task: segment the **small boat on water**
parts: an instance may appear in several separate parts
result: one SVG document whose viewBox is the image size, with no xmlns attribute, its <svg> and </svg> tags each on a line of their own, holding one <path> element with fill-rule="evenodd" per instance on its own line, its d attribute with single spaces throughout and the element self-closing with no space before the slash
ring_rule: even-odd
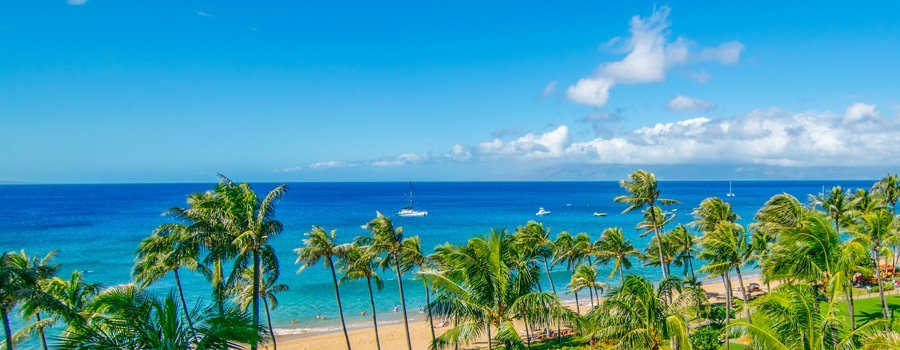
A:
<svg viewBox="0 0 900 350">
<path fill-rule="evenodd" d="M 546 210 L 542 207 L 540 207 L 538 213 L 537 211 L 536 216 L 545 216 L 551 214 L 551 211 Z"/>
<path fill-rule="evenodd" d="M 413 206 L 413 194 L 411 180 L 409 183 L 409 205 L 401 209 L 396 215 L 400 217 L 423 217 L 428 215 L 428 211 L 423 211 L 415 210 Z"/>
<path fill-rule="evenodd" d="M 725 195 L 728 197 L 735 197 L 735 195 L 732 190 L 732 183 L 733 182 L 729 181 L 729 190 L 727 194 Z"/>
<path fill-rule="evenodd" d="M 593 216 L 598 217 L 603 217 L 607 216 L 607 213 L 603 212 L 595 212 L 594 211 Z"/>
</svg>

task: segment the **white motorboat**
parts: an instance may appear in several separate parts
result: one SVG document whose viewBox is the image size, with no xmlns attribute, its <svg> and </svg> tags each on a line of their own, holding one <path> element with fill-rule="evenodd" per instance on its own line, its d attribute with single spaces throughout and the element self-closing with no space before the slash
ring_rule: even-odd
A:
<svg viewBox="0 0 900 350">
<path fill-rule="evenodd" d="M 428 215 L 428 212 L 423 210 L 415 210 L 413 206 L 413 195 L 411 181 L 409 183 L 409 205 L 401 209 L 396 215 L 400 217 L 423 217 Z"/>
<path fill-rule="evenodd" d="M 545 216 L 551 214 L 551 211 L 546 210 L 542 207 L 540 207 L 538 213 L 537 211 L 536 216 Z"/>
</svg>

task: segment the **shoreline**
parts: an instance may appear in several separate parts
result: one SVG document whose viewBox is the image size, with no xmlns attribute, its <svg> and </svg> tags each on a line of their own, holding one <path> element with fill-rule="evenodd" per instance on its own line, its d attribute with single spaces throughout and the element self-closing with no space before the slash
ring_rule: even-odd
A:
<svg viewBox="0 0 900 350">
<path fill-rule="evenodd" d="M 347 347 L 341 327 L 338 327 L 334 330 L 296 334 L 275 335 L 278 348 L 284 350 L 305 350 L 342 348 Z M 386 324 L 379 323 L 378 330 L 381 346 L 385 349 L 406 348 L 406 336 L 402 320 L 397 320 L 396 323 Z M 430 327 L 426 319 L 416 319 L 409 322 L 410 339 L 414 349 L 427 349 L 431 339 Z M 361 326 L 357 328 L 347 328 L 353 349 L 376 349 L 374 328 L 370 326 Z M 703 280 L 702 287 L 709 293 L 715 293 L 723 296 L 725 292 L 724 283 L 713 278 Z M 744 277 L 746 284 L 759 283 L 763 289 L 767 291 L 761 280 L 761 276 L 755 273 Z M 572 310 L 576 309 L 574 300 L 565 299 L 563 305 Z M 582 314 L 590 309 L 590 301 L 580 300 L 580 305 L 588 308 L 582 308 Z M 435 333 L 439 336 L 451 327 L 435 327 Z M 272 349 L 272 344 L 260 344 L 259 349 Z M 735 287 L 735 298 L 739 297 L 737 289 Z M 771 287 L 778 286 L 774 282 Z M 717 299 L 712 296 L 710 300 Z"/>
</svg>

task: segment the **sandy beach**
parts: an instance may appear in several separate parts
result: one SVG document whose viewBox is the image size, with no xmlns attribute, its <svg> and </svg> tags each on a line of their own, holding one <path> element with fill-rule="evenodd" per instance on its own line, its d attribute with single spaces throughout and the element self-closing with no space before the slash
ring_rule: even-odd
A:
<svg viewBox="0 0 900 350">
<path fill-rule="evenodd" d="M 301 335 L 277 336 L 278 348 L 282 350 L 342 349 L 346 347 L 342 331 Z M 406 349 L 406 341 L 403 323 L 379 326 L 379 333 L 382 349 Z M 427 349 L 431 339 L 428 322 L 423 321 L 410 322 L 410 332 L 413 349 Z M 350 330 L 349 335 L 353 349 L 377 349 L 375 341 L 374 328 L 369 328 Z M 724 302 L 725 288 L 723 283 L 710 280 L 702 286 L 709 293 L 715 293 L 722 296 L 722 299 L 710 298 L 711 302 Z M 759 283 L 764 291 L 766 287 L 759 276 L 745 276 L 744 280 L 745 284 Z M 582 312 L 586 312 L 590 306 L 590 302 L 581 300 Z M 737 288 L 737 278 L 733 281 L 735 297 L 739 297 L 740 293 Z M 440 335 L 450 327 L 435 328 L 436 335 Z M 260 345 L 260 349 L 272 349 L 271 344 Z M 575 302 L 565 304 L 571 309 L 575 310 Z"/>
</svg>

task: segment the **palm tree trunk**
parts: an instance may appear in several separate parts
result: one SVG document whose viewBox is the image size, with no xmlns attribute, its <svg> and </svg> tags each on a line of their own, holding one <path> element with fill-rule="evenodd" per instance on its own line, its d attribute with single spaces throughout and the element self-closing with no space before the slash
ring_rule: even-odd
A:
<svg viewBox="0 0 900 350">
<path fill-rule="evenodd" d="M 855 319 L 855 314 L 853 296 L 853 286 L 848 286 L 847 290 L 848 310 L 850 318 L 851 332 L 856 330 Z"/>
<path fill-rule="evenodd" d="M 723 274 L 723 281 L 725 285 L 726 293 L 726 314 L 725 323 L 727 327 L 729 321 L 731 316 L 732 300 L 732 294 L 731 290 L 730 277 L 727 269 Z M 729 333 L 726 327 L 725 336 L 725 350 L 730 350 L 730 337 Z"/>
<path fill-rule="evenodd" d="M 749 296 L 746 288 L 744 284 L 741 271 L 739 267 L 735 267 L 737 272 L 742 293 L 743 297 L 743 302 L 747 317 L 750 324 L 752 324 L 752 321 L 749 302 Z"/>
<path fill-rule="evenodd" d="M 594 301 L 594 295 L 593 290 L 589 285 L 588 287 L 590 300 L 592 308 L 592 309 L 596 307 Z"/>
<path fill-rule="evenodd" d="M 619 273 L 621 282 L 624 286 L 624 275 L 623 268 L 620 264 L 619 269 Z"/>
<path fill-rule="evenodd" d="M 545 324 L 544 332 L 548 332 L 550 328 L 550 323 L 549 318 Z M 537 286 L 539 293 L 543 293 L 542 287 L 539 281 L 537 284 Z M 542 305 L 546 310 L 548 306 L 544 300 L 543 299 L 542 301 Z"/>
<path fill-rule="evenodd" d="M 393 256 L 394 264 L 396 268 L 396 273 L 398 281 L 399 288 L 399 292 L 400 296 L 403 315 L 404 326 L 407 340 L 408 350 L 412 350 L 410 333 L 409 329 L 407 312 L 402 281 L 401 268 L 399 260 L 396 253 Z"/>
<path fill-rule="evenodd" d="M 658 225 L 657 224 L 655 212 L 654 205 L 650 204 L 649 208 L 651 215 L 651 219 L 654 227 L 654 231 L 658 246 L 658 252 L 659 260 L 662 272 L 663 279 L 666 279 L 668 275 L 665 265 L 663 264 L 664 260 L 663 249 Z"/>
<path fill-rule="evenodd" d="M 183 292 L 182 286 L 177 268 L 173 270 L 180 299 L 185 316 L 194 339 L 194 343 L 199 343 L 199 340 L 195 330 L 193 324 L 185 299 Z"/>
<path fill-rule="evenodd" d="M 547 257 L 545 255 L 544 260 L 544 271 L 547 275 L 547 281 L 550 282 L 550 290 L 552 290 L 554 297 L 555 295 L 558 300 L 560 295 L 556 293 L 556 286 L 553 282 L 553 277 L 550 276 L 550 265 L 547 261 Z M 559 320 L 556 320 L 556 337 L 559 341 Z M 541 281 L 538 281 L 538 290 L 541 286 Z M 549 328 L 550 321 L 547 321 L 548 327 L 547 325 L 548 330 Z M 544 307 L 547 308 L 546 304 Z"/>
<path fill-rule="evenodd" d="M 252 309 L 253 307 L 252 316 L 252 323 L 254 327 L 258 327 L 259 323 L 259 300 L 260 270 L 259 272 L 260 264 L 260 260 L 259 256 L 257 252 L 253 252 L 253 265 L 252 286 L 253 290 L 252 295 Z M 251 344 L 251 350 L 257 350 L 258 346 L 257 341 L 253 341 Z"/>
<path fill-rule="evenodd" d="M 5 306 L 0 306 L 0 313 L 2 316 L 4 326 L 5 338 L 6 350 L 13 350 L 11 328 L 7 312 Z"/>
<path fill-rule="evenodd" d="M 524 322 L 525 326 L 527 347 L 529 350 L 531 347 L 531 336 L 529 324 L 527 315 L 525 315 L 524 318 Z"/>
<path fill-rule="evenodd" d="M 426 308 L 429 321 L 432 339 L 432 344 L 436 344 L 436 338 L 433 320 L 430 304 L 430 292 L 429 288 L 427 284 L 425 284 L 426 300 Z M 424 278 L 423 281 L 424 283 Z"/>
<path fill-rule="evenodd" d="M 492 345 L 492 338 L 490 325 L 488 322 L 487 329 L 487 335 L 488 349 L 491 350 L 493 349 Z"/>
<path fill-rule="evenodd" d="M 578 296 L 578 292 L 576 291 L 574 292 L 576 304 L 576 310 L 577 314 L 581 315 L 580 308 L 580 302 Z"/>
<path fill-rule="evenodd" d="M 545 268 L 545 272 L 549 283 L 551 287 L 552 292 L 558 297 L 557 290 L 556 292 L 555 286 L 550 273 L 550 268 L 546 257 L 544 257 L 543 260 Z"/>
<path fill-rule="evenodd" d="M 333 281 L 337 303 L 343 331 L 345 338 L 347 349 L 350 350 L 351 348 L 349 337 L 346 326 L 343 313 L 340 295 L 339 291 L 338 282 L 335 271 L 331 256 L 327 257 L 329 267 L 330 267 L 332 273 Z"/>
<path fill-rule="evenodd" d="M 374 303 L 374 299 L 371 282 L 371 277 L 367 276 L 367 280 L 368 288 L 370 299 L 370 303 L 372 311 L 373 324 L 375 332 L 377 350 L 381 350 L 380 343 L 380 339 L 378 331 L 376 311 L 376 308 Z"/>
<path fill-rule="evenodd" d="M 267 298 L 263 297 L 262 299 L 263 301 L 266 314 L 267 321 L 272 342 L 273 346 L 273 350 L 277 350 L 277 343 L 272 324 L 270 315 L 270 311 Z"/>
<path fill-rule="evenodd" d="M 215 280 L 215 294 L 216 302 L 218 310 L 218 314 L 220 317 L 224 316 L 224 293 L 224 274 L 222 260 L 218 258 L 215 263 L 216 275 L 214 278 Z"/>
<path fill-rule="evenodd" d="M 39 334 L 43 350 L 47 350 L 48 348 L 44 330 L 43 328 L 39 328 Z M 36 318 L 37 322 L 41 322 L 41 317 L 40 312 L 36 312 Z"/>
<path fill-rule="evenodd" d="M 885 297 L 883 288 L 882 277 L 880 270 L 878 249 L 874 249 L 875 262 L 876 266 L 876 272 L 877 282 L 879 289 L 880 299 L 882 304 L 883 318 L 887 321 L 888 325 L 888 329 L 890 329 L 890 322 L 888 308 Z"/>
</svg>

